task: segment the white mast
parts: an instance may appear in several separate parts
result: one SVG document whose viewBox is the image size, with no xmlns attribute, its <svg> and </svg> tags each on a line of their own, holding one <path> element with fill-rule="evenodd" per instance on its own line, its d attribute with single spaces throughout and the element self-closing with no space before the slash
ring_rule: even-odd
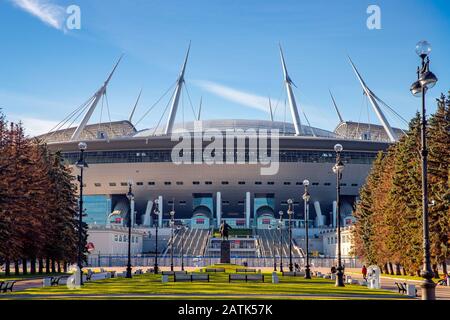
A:
<svg viewBox="0 0 450 320">
<path fill-rule="evenodd" d="M 329 91 L 330 95 L 336 111 L 340 121 L 340 123 L 343 123 L 344 121 L 339 110 L 333 95 L 330 89 Z"/>
<path fill-rule="evenodd" d="M 270 114 L 271 122 L 275 121 L 274 120 L 273 115 L 273 111 L 270 96 L 269 99 L 269 104 Z"/>
<path fill-rule="evenodd" d="M 124 55 L 122 55 L 117 62 L 115 66 L 107 79 L 104 83 L 102 87 L 95 93 L 93 102 L 92 103 L 88 111 L 77 128 L 76 129 L 71 138 L 71 141 L 75 141 L 79 140 L 81 134 L 87 124 L 95 109 L 98 103 L 104 94 L 105 94 L 107 86 L 113 75 L 123 56 Z"/>
<path fill-rule="evenodd" d="M 189 55 L 191 44 L 190 42 L 188 49 L 183 66 L 178 79 L 177 84 L 171 105 L 171 107 L 166 127 L 164 132 L 166 136 L 172 132 L 172 131 L 176 116 L 178 106 L 181 93 L 184 82 L 184 76 L 187 63 Z"/>
<path fill-rule="evenodd" d="M 129 122 L 132 123 L 132 120 L 137 107 L 141 97 L 142 91 L 142 89 L 141 89 L 135 104 L 131 114 L 130 113 Z"/>
<path fill-rule="evenodd" d="M 284 75 L 284 80 L 287 92 L 288 99 L 294 126 L 295 130 L 297 136 L 301 135 L 302 127 L 296 103 L 295 97 L 293 93 L 292 87 L 293 83 L 288 74 L 288 73 L 281 45 L 280 46 L 280 52 L 282 64 Z"/>
<path fill-rule="evenodd" d="M 358 78 L 359 81 L 373 108 L 378 118 L 382 124 L 391 142 L 395 142 L 397 141 L 397 137 L 389 123 L 383 113 L 378 104 L 374 94 L 372 92 L 367 86 L 358 71 L 350 57 L 349 56 L 349 60 L 355 73 Z"/>
</svg>

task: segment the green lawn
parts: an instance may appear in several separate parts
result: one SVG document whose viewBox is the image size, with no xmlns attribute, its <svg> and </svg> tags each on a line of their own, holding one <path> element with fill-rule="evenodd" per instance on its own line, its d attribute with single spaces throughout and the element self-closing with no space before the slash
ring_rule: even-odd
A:
<svg viewBox="0 0 450 320">
<path fill-rule="evenodd" d="M 110 299 L 115 297 L 122 299 L 205 299 L 296 299 L 363 299 L 374 298 L 382 299 L 403 298 L 402 296 L 390 291 L 380 290 L 371 290 L 363 286 L 355 285 L 348 285 L 343 288 L 334 287 L 334 281 L 317 277 L 307 281 L 302 277 L 280 277 L 280 284 L 271 284 L 271 273 L 264 274 L 267 282 L 263 283 L 228 282 L 228 273 L 233 272 L 237 266 L 229 265 L 216 265 L 216 267 L 226 267 L 227 273 L 210 273 L 210 282 L 196 282 L 192 283 L 182 282 L 161 283 L 161 275 L 152 275 L 148 274 L 135 276 L 131 279 L 121 278 L 110 279 L 87 283 L 80 289 L 70 290 L 65 286 L 40 288 L 35 288 L 9 295 L 5 298 L 27 298 L 38 298 L 75 299 Z M 159 295 L 156 297 L 148 295 Z M 239 295 L 234 297 L 229 295 Z"/>
</svg>

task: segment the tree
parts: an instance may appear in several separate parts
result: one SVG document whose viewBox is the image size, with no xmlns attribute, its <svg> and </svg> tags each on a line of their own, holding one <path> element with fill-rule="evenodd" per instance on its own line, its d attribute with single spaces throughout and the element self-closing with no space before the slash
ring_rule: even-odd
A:
<svg viewBox="0 0 450 320">
<path fill-rule="evenodd" d="M 450 96 L 446 99 L 444 95 L 441 95 L 440 99 L 437 99 L 437 112 L 430 118 L 428 131 L 429 139 L 429 160 L 428 164 L 429 184 L 429 197 L 431 204 L 429 208 L 430 240 L 430 248 L 435 276 L 440 277 L 437 273 L 437 266 L 441 264 L 446 274 L 446 261 L 450 256 L 449 240 L 450 230 L 450 183 L 449 185 L 450 155 Z"/>
</svg>

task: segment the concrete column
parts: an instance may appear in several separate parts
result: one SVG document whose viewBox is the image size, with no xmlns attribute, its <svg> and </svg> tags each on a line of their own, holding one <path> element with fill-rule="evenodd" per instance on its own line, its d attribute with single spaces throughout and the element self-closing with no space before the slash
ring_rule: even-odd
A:
<svg viewBox="0 0 450 320">
<path fill-rule="evenodd" d="M 220 227 L 221 221 L 221 213 L 222 208 L 221 207 L 222 203 L 221 196 L 221 192 L 217 192 L 216 201 L 216 207 L 217 223 L 216 221 L 217 227 Z"/>
<path fill-rule="evenodd" d="M 147 203 L 147 205 L 143 221 L 142 222 L 143 226 L 147 226 L 145 227 L 151 226 L 151 212 L 153 205 L 153 201 L 151 200 L 150 199 Z"/>
<path fill-rule="evenodd" d="M 135 225 L 136 218 L 135 209 L 135 200 L 133 200 L 135 199 L 131 200 L 130 207 L 131 226 L 134 227 Z"/>
<path fill-rule="evenodd" d="M 336 222 L 337 210 L 337 202 L 335 201 L 333 201 L 333 211 L 332 215 L 333 217 L 332 222 L 332 226 L 335 227 L 336 227 L 337 221 Z"/>
<path fill-rule="evenodd" d="M 317 218 L 317 226 L 319 227 L 324 225 L 324 216 L 322 214 L 321 210 L 320 203 L 319 201 L 315 201 L 314 204 L 314 206 Z"/>
<path fill-rule="evenodd" d="M 245 210 L 246 216 L 246 228 L 250 228 L 250 223 L 251 205 L 251 194 L 252 193 L 248 192 L 246 194 L 246 212 Z"/>
<path fill-rule="evenodd" d="M 163 218 L 164 203 L 163 202 L 163 196 L 159 196 L 158 199 L 159 213 L 158 220 L 158 224 L 159 228 L 162 228 Z"/>
</svg>

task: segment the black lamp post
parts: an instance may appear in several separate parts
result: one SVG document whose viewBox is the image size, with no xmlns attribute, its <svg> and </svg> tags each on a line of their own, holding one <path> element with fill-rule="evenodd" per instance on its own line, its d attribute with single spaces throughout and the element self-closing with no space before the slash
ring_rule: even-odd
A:
<svg viewBox="0 0 450 320">
<path fill-rule="evenodd" d="M 273 269 L 276 273 L 277 270 L 276 255 L 275 247 L 276 249 L 275 238 L 274 236 L 273 238 L 273 247 L 272 245 L 273 251 Z M 272 225 L 269 225 L 268 228 L 269 231 L 273 230 L 272 229 Z"/>
<path fill-rule="evenodd" d="M 309 180 L 304 180 L 303 183 L 305 190 L 304 195 L 303 193 L 304 207 L 304 214 L 305 228 L 306 256 L 305 275 L 304 279 L 311 279 L 309 260 L 309 205 L 310 195 L 308 192 L 308 187 L 310 183 Z"/>
<path fill-rule="evenodd" d="M 280 272 L 283 272 L 283 221 L 282 217 L 283 215 L 283 211 L 279 211 L 280 218 L 279 220 L 279 224 L 278 228 L 280 232 Z"/>
<path fill-rule="evenodd" d="M 78 238 L 79 236 L 78 243 L 78 249 L 77 264 L 80 271 L 80 285 L 83 285 L 83 274 L 82 270 L 83 266 L 83 235 L 82 231 L 83 227 L 83 220 L 82 220 L 84 212 L 83 205 L 83 187 L 84 169 L 88 169 L 88 165 L 84 159 L 84 153 L 87 148 L 87 144 L 85 142 L 81 142 L 77 145 L 80 151 L 80 159 L 76 162 L 76 166 L 80 169 L 80 175 L 78 175 L 79 186 L 80 190 L 79 201 L 79 217 Z"/>
<path fill-rule="evenodd" d="M 426 136 L 426 126 L 427 126 L 425 97 L 427 90 L 433 88 L 438 80 L 436 76 L 429 70 L 429 63 L 430 65 L 429 55 L 431 51 L 431 45 L 426 41 L 420 41 L 416 46 L 416 52 L 420 57 L 422 61 L 421 66 L 417 69 L 418 80 L 413 83 L 410 90 L 415 97 L 422 97 L 422 106 L 421 137 L 422 151 L 421 149 L 422 163 L 422 208 L 423 230 L 423 265 L 422 276 L 424 280 L 421 285 L 422 291 L 422 300 L 435 300 L 435 288 L 436 284 L 432 281 L 433 273 L 431 268 L 430 251 L 429 231 L 428 210 L 428 193 L 427 170 L 427 158 L 428 154 Z"/>
<path fill-rule="evenodd" d="M 128 259 L 126 273 L 126 278 L 132 278 L 131 254 L 131 236 L 132 224 L 134 213 L 134 205 L 131 204 L 134 200 L 134 195 L 132 192 L 132 183 L 131 181 L 127 184 L 129 185 L 129 189 L 127 195 L 128 201 L 129 199 L 130 209 L 130 213 L 128 219 Z"/>
<path fill-rule="evenodd" d="M 287 201 L 288 205 L 288 211 L 287 209 L 288 217 L 288 221 L 289 227 L 288 225 L 289 247 L 289 271 L 292 272 L 293 272 L 292 250 L 292 216 L 294 212 L 293 209 L 293 201 L 292 199 L 288 199 Z"/>
<path fill-rule="evenodd" d="M 159 202 L 157 198 L 154 202 L 155 202 L 155 206 L 154 213 L 156 217 L 156 223 L 155 242 L 155 253 L 154 272 L 156 274 L 158 274 L 158 233 L 159 219 L 158 221 L 159 215 Z"/>
<path fill-rule="evenodd" d="M 185 233 L 188 229 L 188 226 L 180 226 L 180 227 L 176 229 L 181 230 L 183 231 L 181 237 L 181 270 L 184 271 L 184 249 Z"/>
<path fill-rule="evenodd" d="M 175 213 L 174 208 L 174 202 L 172 205 L 172 209 L 170 212 L 170 222 L 169 222 L 171 229 L 171 243 L 170 247 L 171 257 L 171 271 L 174 271 L 174 265 L 173 261 L 174 255 L 173 257 L 174 242 L 173 244 L 174 238 L 174 217 Z"/>
<path fill-rule="evenodd" d="M 341 153 L 344 147 L 340 144 L 336 144 L 334 148 L 336 155 L 336 163 L 333 167 L 333 171 L 336 175 L 337 193 L 337 197 L 336 201 L 337 205 L 336 207 L 337 215 L 336 221 L 338 244 L 338 262 L 336 282 L 336 286 L 341 287 L 345 287 L 343 277 L 344 275 L 341 258 L 341 226 L 340 203 L 340 182 L 342 177 L 342 173 L 344 169 L 344 165 L 341 159 Z"/>
</svg>

